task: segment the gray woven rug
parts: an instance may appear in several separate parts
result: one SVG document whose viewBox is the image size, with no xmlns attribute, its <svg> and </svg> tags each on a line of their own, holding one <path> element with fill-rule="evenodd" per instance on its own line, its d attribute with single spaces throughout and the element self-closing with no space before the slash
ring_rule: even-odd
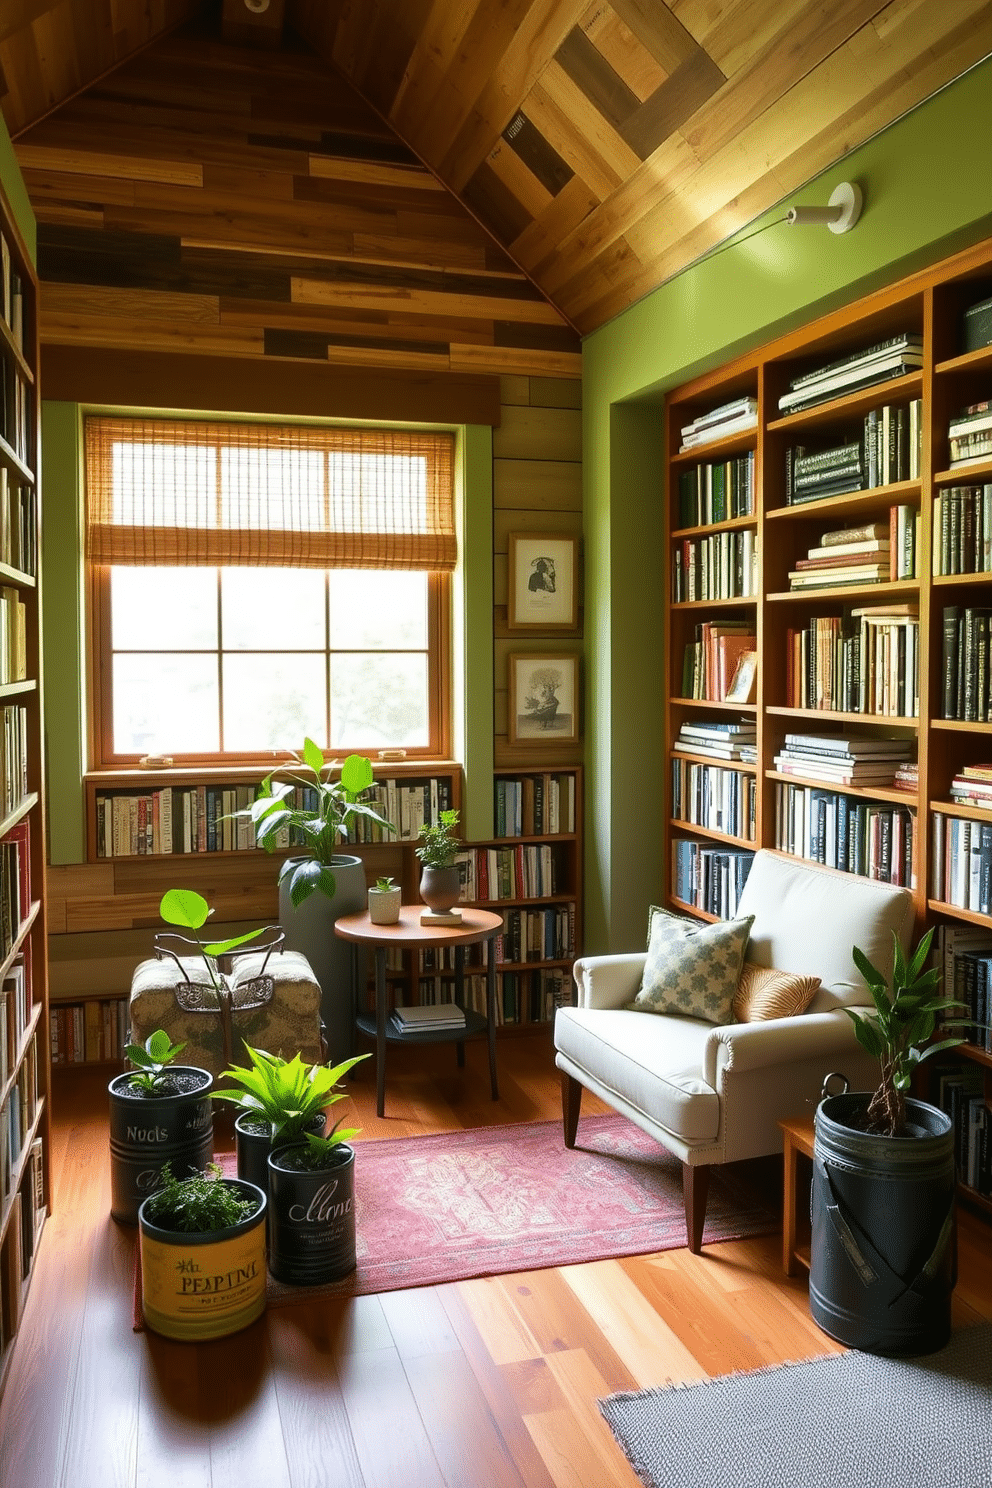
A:
<svg viewBox="0 0 992 1488">
<path fill-rule="evenodd" d="M 887 1359 L 856 1352 L 718 1378 L 697 1384 L 617 1394 L 598 1404 L 633 1468 L 647 1488 L 887 1488 L 989 1488 L 992 1483 L 992 1324 L 983 1324 L 956 1332 L 946 1350 L 914 1359 Z"/>
</svg>

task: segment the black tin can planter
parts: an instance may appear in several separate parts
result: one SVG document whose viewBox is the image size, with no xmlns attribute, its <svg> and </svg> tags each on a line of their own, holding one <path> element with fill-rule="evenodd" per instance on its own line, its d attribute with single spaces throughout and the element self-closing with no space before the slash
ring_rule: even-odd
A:
<svg viewBox="0 0 992 1488">
<path fill-rule="evenodd" d="M 905 1107 L 914 1134 L 899 1138 L 865 1132 L 862 1128 L 870 1094 L 848 1094 L 826 1097 L 816 1111 L 814 1133 L 810 1299 L 811 1317 L 828 1335 L 847 1346 L 883 1355 L 930 1353 L 947 1344 L 951 1327 L 951 1296 L 956 1279 L 955 1176 L 953 1126 L 947 1114 L 924 1102 L 908 1099 Z"/>
<path fill-rule="evenodd" d="M 235 1128 L 237 1163 L 237 1176 L 260 1187 L 263 1191 L 268 1192 L 268 1157 L 271 1151 L 290 1142 L 299 1142 L 298 1137 L 276 1139 L 274 1145 L 270 1139 L 270 1123 L 251 1111 L 242 1110 L 235 1119 Z M 308 1129 L 313 1135 L 322 1136 L 325 1124 L 325 1114 L 321 1112 L 314 1117 Z"/>
<path fill-rule="evenodd" d="M 193 1066 L 172 1066 L 168 1075 L 179 1088 L 173 1093 L 146 1095 L 132 1089 L 128 1072 L 117 1076 L 109 1083 L 112 1217 L 122 1223 L 137 1224 L 140 1204 L 158 1187 L 161 1170 L 167 1162 L 174 1176 L 180 1179 L 195 1171 L 203 1171 L 213 1156 L 213 1110 L 209 1092 L 213 1079 L 209 1071 Z"/>
<path fill-rule="evenodd" d="M 342 1143 L 336 1151 L 341 1154 L 340 1161 L 314 1169 L 305 1165 L 310 1148 L 304 1143 L 296 1143 L 269 1154 L 269 1268 L 274 1278 L 291 1285 L 314 1285 L 339 1280 L 356 1268 L 356 1221 L 354 1199 L 354 1149 Z"/>
<path fill-rule="evenodd" d="M 198 1341 L 223 1337 L 247 1327 L 260 1316 L 266 1306 L 266 1274 L 265 1257 L 267 1200 L 263 1189 L 237 1179 L 219 1179 L 241 1196 L 258 1199 L 255 1212 L 231 1228 L 199 1234 L 161 1229 L 139 1214 L 143 1314 L 148 1328 L 166 1337 L 186 1341 Z"/>
</svg>

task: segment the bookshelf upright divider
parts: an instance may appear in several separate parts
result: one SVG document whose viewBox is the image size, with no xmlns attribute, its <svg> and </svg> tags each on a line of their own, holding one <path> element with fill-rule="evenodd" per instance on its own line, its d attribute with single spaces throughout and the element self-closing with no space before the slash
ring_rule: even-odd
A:
<svg viewBox="0 0 992 1488">
<path fill-rule="evenodd" d="M 948 992 L 969 1001 L 975 1023 L 969 1043 L 952 1053 L 932 1078 L 929 1092 L 959 1123 L 965 1195 L 991 1215 L 992 988 L 992 413 L 992 345 L 966 343 L 966 310 L 992 300 L 992 242 L 986 242 L 796 330 L 670 393 L 666 400 L 665 522 L 668 541 L 665 759 L 671 800 L 664 824 L 667 900 L 675 909 L 709 918 L 734 913 L 741 852 L 768 847 L 911 888 L 919 932 L 931 925 Z M 687 599 L 684 565 L 686 471 L 717 488 L 713 467 L 754 452 L 757 568 L 754 591 L 728 601 L 704 588 Z M 752 620 L 757 662 L 753 693 L 726 697 L 727 675 L 713 675 L 713 637 L 721 624 Z M 719 771 L 700 769 L 702 800 L 684 804 L 683 758 L 693 752 L 741 778 L 735 798 Z M 728 807 L 755 780 L 752 817 L 742 827 Z M 723 508 L 703 513 L 714 534 L 732 527 Z M 741 405 L 754 405 L 754 427 L 741 423 Z"/>
</svg>

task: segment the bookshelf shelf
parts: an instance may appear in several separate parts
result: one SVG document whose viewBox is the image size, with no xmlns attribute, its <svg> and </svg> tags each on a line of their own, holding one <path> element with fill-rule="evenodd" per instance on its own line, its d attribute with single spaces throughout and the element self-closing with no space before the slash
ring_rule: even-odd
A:
<svg viewBox="0 0 992 1488">
<path fill-rule="evenodd" d="M 992 810 L 948 800 L 952 781 L 964 770 L 992 762 L 992 686 L 988 499 L 950 490 L 992 483 L 992 454 L 953 466 L 949 426 L 992 395 L 992 346 L 964 353 L 964 312 L 990 293 L 991 239 L 759 347 L 667 394 L 664 516 L 666 563 L 664 759 L 669 793 L 662 821 L 666 901 L 677 912 L 708 919 L 691 900 L 707 903 L 703 867 L 727 870 L 713 855 L 715 843 L 732 854 L 757 846 L 805 854 L 819 862 L 910 884 L 919 932 L 932 924 L 942 966 L 959 974 L 964 956 L 977 1002 L 992 992 L 992 916 L 989 912 Z M 684 498 L 692 462 L 713 459 L 720 445 L 677 454 L 682 428 L 746 395 L 756 402 L 754 511 L 759 562 L 755 595 L 723 603 L 683 601 L 675 586 L 683 574 L 677 545 L 698 541 L 711 530 L 689 528 Z M 754 766 L 695 755 L 756 784 L 754 844 L 687 821 L 682 779 L 671 767 L 680 730 L 707 717 L 753 723 Z M 692 676 L 696 691 L 707 684 L 704 659 L 729 620 L 753 621 L 757 703 L 713 702 L 679 696 Z M 866 779 L 852 786 L 819 778 L 805 757 L 870 757 L 882 738 L 891 738 L 917 767 L 906 790 Z M 912 369 L 844 394 L 836 382 L 867 375 L 868 352 L 884 345 L 890 368 L 903 350 Z M 879 582 L 823 583 L 827 570 L 882 565 L 886 555 L 897 559 Z M 971 1048 L 950 1061 L 980 1071 L 985 1106 L 992 1107 L 992 1056 Z M 716 825 L 725 820 L 704 795 L 689 810 Z M 896 713 L 847 711 L 851 702 L 914 710 Z M 788 413 L 789 403 L 815 396 L 818 372 L 824 401 Z M 788 732 L 826 739 L 828 747 L 786 742 Z M 938 567 L 989 568 L 986 572 L 933 574 L 935 549 Z M 792 572 L 815 575 L 808 588 L 788 588 Z M 832 708 L 794 707 L 788 700 L 833 702 Z M 728 454 L 752 445 L 739 437 L 728 442 Z M 938 715 L 965 710 L 982 721 Z M 975 1194 L 984 1212 L 992 1214 L 992 1199 Z M 951 897 L 982 908 L 982 912 L 946 902 Z M 785 749 L 790 768 L 775 762 Z"/>
<path fill-rule="evenodd" d="M 754 607 L 757 600 L 753 597 L 739 597 L 686 601 L 671 604 L 671 609 L 676 610 L 702 613 L 712 609 L 726 610 L 744 607 Z"/>
<path fill-rule="evenodd" d="M 755 446 L 755 430 L 752 428 L 711 441 L 673 455 L 671 464 L 680 468 L 690 467 L 697 464 L 718 461 L 722 458 L 732 457 L 753 450 Z"/>
<path fill-rule="evenodd" d="M 690 751 L 680 746 L 678 749 L 673 749 L 672 759 L 684 759 L 696 764 L 727 768 L 745 775 L 752 776 L 757 775 L 757 766 L 746 762 L 735 760 L 721 760 L 712 756 Z"/>
<path fill-rule="evenodd" d="M 758 520 L 753 516 L 744 516 L 707 524 L 680 528 L 672 532 L 671 537 L 678 540 L 691 539 L 709 536 L 722 531 L 731 531 L 755 528 Z"/>
</svg>

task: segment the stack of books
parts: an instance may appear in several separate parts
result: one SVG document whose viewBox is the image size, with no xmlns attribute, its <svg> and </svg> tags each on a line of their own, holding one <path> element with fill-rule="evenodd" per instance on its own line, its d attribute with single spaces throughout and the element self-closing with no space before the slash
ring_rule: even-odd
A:
<svg viewBox="0 0 992 1488">
<path fill-rule="evenodd" d="M 419 1033 L 445 1031 L 453 1031 L 466 1028 L 465 1012 L 456 1003 L 437 1003 L 415 1006 L 401 1006 L 394 1009 L 392 1016 L 393 1023 L 401 1031 Z"/>
<path fill-rule="evenodd" d="M 789 506 L 824 499 L 831 496 L 854 493 L 867 488 L 868 480 L 863 441 L 859 438 L 810 453 L 803 444 L 792 447 L 786 451 L 786 501 Z"/>
<path fill-rule="evenodd" d="M 886 785 L 891 783 L 900 764 L 909 759 L 913 746 L 911 741 L 893 738 L 816 736 L 788 733 L 782 750 L 775 758 L 775 766 L 781 773 L 803 777 L 839 786 Z"/>
<path fill-rule="evenodd" d="M 890 577 L 890 549 L 889 524 L 877 523 L 865 527 L 824 533 L 818 546 L 809 549 L 806 558 L 797 560 L 795 570 L 789 573 L 790 590 L 883 582 Z"/>
<path fill-rule="evenodd" d="M 681 430 L 682 437 L 681 452 L 726 436 L 757 427 L 757 399 L 745 396 L 722 405 L 699 416 Z"/>
<path fill-rule="evenodd" d="M 951 468 L 973 461 L 987 460 L 992 453 L 992 399 L 988 399 L 966 406 L 948 425 L 950 463 Z"/>
<path fill-rule="evenodd" d="M 702 721 L 682 723 L 673 751 L 680 754 L 699 755 L 721 760 L 753 763 L 756 758 L 756 724 L 747 722 Z"/>
<path fill-rule="evenodd" d="M 779 399 L 779 408 L 784 413 L 791 413 L 919 369 L 923 363 L 923 339 L 921 334 L 907 332 L 892 337 L 799 376 L 790 382 L 790 390 Z"/>
<path fill-rule="evenodd" d="M 957 802 L 981 807 L 992 811 L 992 764 L 964 766 L 951 782 L 950 793 L 951 799 Z"/>
<path fill-rule="evenodd" d="M 915 794 L 919 792 L 919 767 L 917 763 L 911 762 L 904 762 L 899 765 L 894 775 L 892 783 L 894 788 Z"/>
</svg>

